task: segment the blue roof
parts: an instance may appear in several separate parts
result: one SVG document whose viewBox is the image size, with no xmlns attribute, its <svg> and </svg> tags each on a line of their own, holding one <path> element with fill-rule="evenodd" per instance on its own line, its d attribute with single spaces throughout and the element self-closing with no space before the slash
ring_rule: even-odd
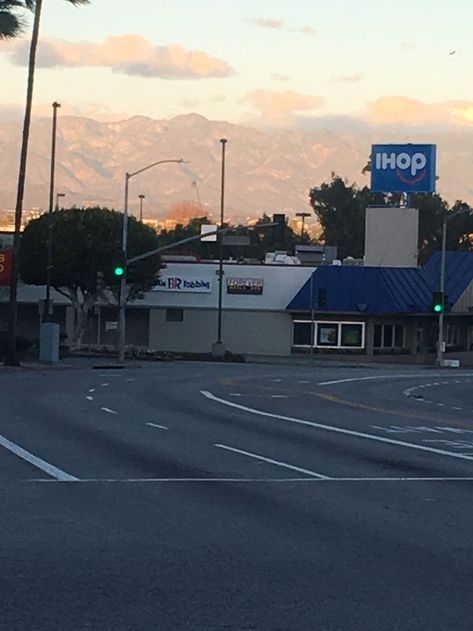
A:
<svg viewBox="0 0 473 631">
<path fill-rule="evenodd" d="M 448 297 L 448 303 L 455 304 L 473 279 L 473 252 L 455 251 L 446 251 L 445 270 L 445 292 Z M 433 254 L 424 266 L 423 269 L 431 279 L 437 290 L 439 287 L 441 259 L 441 252 L 439 251 Z"/>
<path fill-rule="evenodd" d="M 300 310 L 307 311 L 314 307 L 317 311 L 334 312 L 355 312 L 371 314 L 424 313 L 431 311 L 432 293 L 436 288 L 432 278 L 421 268 L 364 267 L 358 266 L 320 266 L 312 275 L 287 306 L 287 310 Z M 326 290 L 325 305 L 319 305 L 320 289 Z"/>
</svg>

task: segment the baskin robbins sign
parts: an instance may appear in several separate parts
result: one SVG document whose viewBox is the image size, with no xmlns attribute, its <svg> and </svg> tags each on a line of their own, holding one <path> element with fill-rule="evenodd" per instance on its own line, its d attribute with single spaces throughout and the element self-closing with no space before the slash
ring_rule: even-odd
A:
<svg viewBox="0 0 473 631">
<path fill-rule="evenodd" d="M 178 293 L 207 293 L 211 292 L 212 286 L 212 282 L 210 278 L 200 277 L 190 277 L 182 275 L 168 274 L 162 273 L 158 279 L 157 284 L 153 287 L 153 291 L 162 291 Z"/>
<path fill-rule="evenodd" d="M 372 145 L 371 162 L 371 191 L 376 192 L 392 192 L 409 193 L 434 192 L 436 181 L 436 145 L 430 144 L 391 144 L 389 145 Z"/>
</svg>

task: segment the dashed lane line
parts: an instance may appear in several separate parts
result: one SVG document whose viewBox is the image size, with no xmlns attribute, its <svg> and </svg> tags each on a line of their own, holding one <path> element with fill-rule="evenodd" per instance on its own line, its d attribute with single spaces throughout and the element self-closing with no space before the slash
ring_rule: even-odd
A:
<svg viewBox="0 0 473 631">
<path fill-rule="evenodd" d="M 102 410 L 110 414 L 116 415 L 119 413 L 115 411 L 114 410 L 107 407 L 101 407 L 101 411 Z"/>
<path fill-rule="evenodd" d="M 169 428 L 165 426 L 149 422 L 148 422 L 144 424 L 147 424 L 145 425 L 159 429 L 165 430 L 169 430 Z"/>
</svg>

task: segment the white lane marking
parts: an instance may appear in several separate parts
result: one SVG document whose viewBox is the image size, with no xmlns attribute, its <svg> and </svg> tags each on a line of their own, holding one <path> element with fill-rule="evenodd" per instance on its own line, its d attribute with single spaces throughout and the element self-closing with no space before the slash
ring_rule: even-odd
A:
<svg viewBox="0 0 473 631">
<path fill-rule="evenodd" d="M 445 405 L 444 403 L 437 403 L 437 406 L 442 407 L 446 406 Z"/>
<path fill-rule="evenodd" d="M 280 399 L 285 399 L 290 397 L 287 395 L 271 395 L 271 398 Z"/>
<path fill-rule="evenodd" d="M 127 377 L 126 382 L 134 382 L 137 380 L 134 378 L 128 378 Z"/>
<path fill-rule="evenodd" d="M 101 407 L 101 411 L 102 410 L 108 413 L 116 415 L 118 414 L 117 412 L 107 407 Z"/>
<path fill-rule="evenodd" d="M 87 391 L 90 393 L 96 392 L 95 391 L 96 389 L 95 388 L 91 388 Z"/>
<path fill-rule="evenodd" d="M 309 476 L 314 477 L 320 479 L 328 479 L 328 476 L 323 475 L 310 470 L 305 469 L 279 461 L 246 451 L 231 447 L 226 445 L 220 444 L 215 444 L 216 447 L 229 451 L 243 455 L 275 465 L 309 475 Z"/>
<path fill-rule="evenodd" d="M 232 392 L 231 394 L 230 392 L 230 396 L 237 397 L 243 396 L 241 394 L 241 393 Z"/>
<path fill-rule="evenodd" d="M 473 481 L 473 477 L 417 477 L 379 478 L 330 478 L 322 479 L 310 477 L 305 477 L 301 478 L 191 478 L 143 478 L 93 479 L 61 480 L 59 481 L 74 481 L 82 484 L 85 483 L 259 483 L 267 483 L 271 484 L 280 483 L 328 483 L 373 482 L 433 482 L 456 481 Z M 34 479 L 27 482 L 42 483 L 58 483 L 59 480 L 47 479 Z"/>
<path fill-rule="evenodd" d="M 42 459 L 36 456 L 4 437 L 0 435 L 0 445 L 12 453 L 51 476 L 57 480 L 62 481 L 78 481 L 78 478 L 74 477 Z"/>
<path fill-rule="evenodd" d="M 279 379 L 273 379 L 273 382 L 277 383 L 282 382 L 282 379 L 278 378 Z"/>
<path fill-rule="evenodd" d="M 306 420 L 267 412 L 238 404 L 218 397 L 207 391 L 201 391 L 202 395 L 209 399 L 227 406 L 242 410 L 248 413 L 312 427 L 323 430 L 355 437 L 404 447 L 416 450 L 428 452 L 455 458 L 473 461 L 473 457 L 422 445 L 409 443 L 398 440 L 339 427 L 327 425 Z"/>
<path fill-rule="evenodd" d="M 92 401 L 94 398 L 95 397 L 89 396 L 84 397 L 89 401 Z"/>
<path fill-rule="evenodd" d="M 302 384 L 308 384 L 311 382 L 307 380 L 300 380 L 299 383 Z"/>
<path fill-rule="evenodd" d="M 101 385 L 102 387 L 106 387 L 110 385 L 109 384 L 108 382 L 106 383 L 102 383 Z"/>
<path fill-rule="evenodd" d="M 452 409 L 460 411 L 464 409 L 462 407 L 454 406 L 453 405 Z"/>
<path fill-rule="evenodd" d="M 382 375 L 362 377 L 349 378 L 329 381 L 320 382 L 316 385 L 322 386 L 338 384 L 342 383 L 355 382 L 374 380 L 393 379 L 405 379 L 418 378 L 437 377 L 441 376 L 444 377 L 447 375 L 431 374 L 423 376 L 423 375 L 418 373 L 416 374 L 392 375 Z M 469 372 L 465 377 L 472 376 Z M 428 387 L 432 384 L 426 384 L 425 387 Z"/>
<path fill-rule="evenodd" d="M 148 423 L 144 423 L 148 426 L 164 430 L 169 430 L 169 428 L 165 426 L 149 422 L 146 422 Z"/>
</svg>

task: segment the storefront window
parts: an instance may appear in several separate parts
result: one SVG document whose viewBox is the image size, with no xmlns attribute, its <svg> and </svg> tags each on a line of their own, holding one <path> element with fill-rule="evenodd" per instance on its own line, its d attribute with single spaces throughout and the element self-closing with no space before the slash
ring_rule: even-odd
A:
<svg viewBox="0 0 473 631">
<path fill-rule="evenodd" d="M 317 346 L 323 346 L 334 347 L 338 346 L 338 337 L 339 323 L 319 323 L 317 326 Z"/>
<path fill-rule="evenodd" d="M 374 348 L 392 348 L 396 347 L 400 348 L 404 346 L 404 325 L 381 324 L 375 325 L 374 334 Z"/>
<path fill-rule="evenodd" d="M 362 336 L 363 332 L 363 328 L 361 324 L 341 324 L 341 346 L 346 347 L 362 347 L 363 343 Z"/>
<path fill-rule="evenodd" d="M 311 346 L 312 342 L 311 335 L 312 325 L 310 321 L 294 321 L 293 326 L 293 346 Z"/>
</svg>

